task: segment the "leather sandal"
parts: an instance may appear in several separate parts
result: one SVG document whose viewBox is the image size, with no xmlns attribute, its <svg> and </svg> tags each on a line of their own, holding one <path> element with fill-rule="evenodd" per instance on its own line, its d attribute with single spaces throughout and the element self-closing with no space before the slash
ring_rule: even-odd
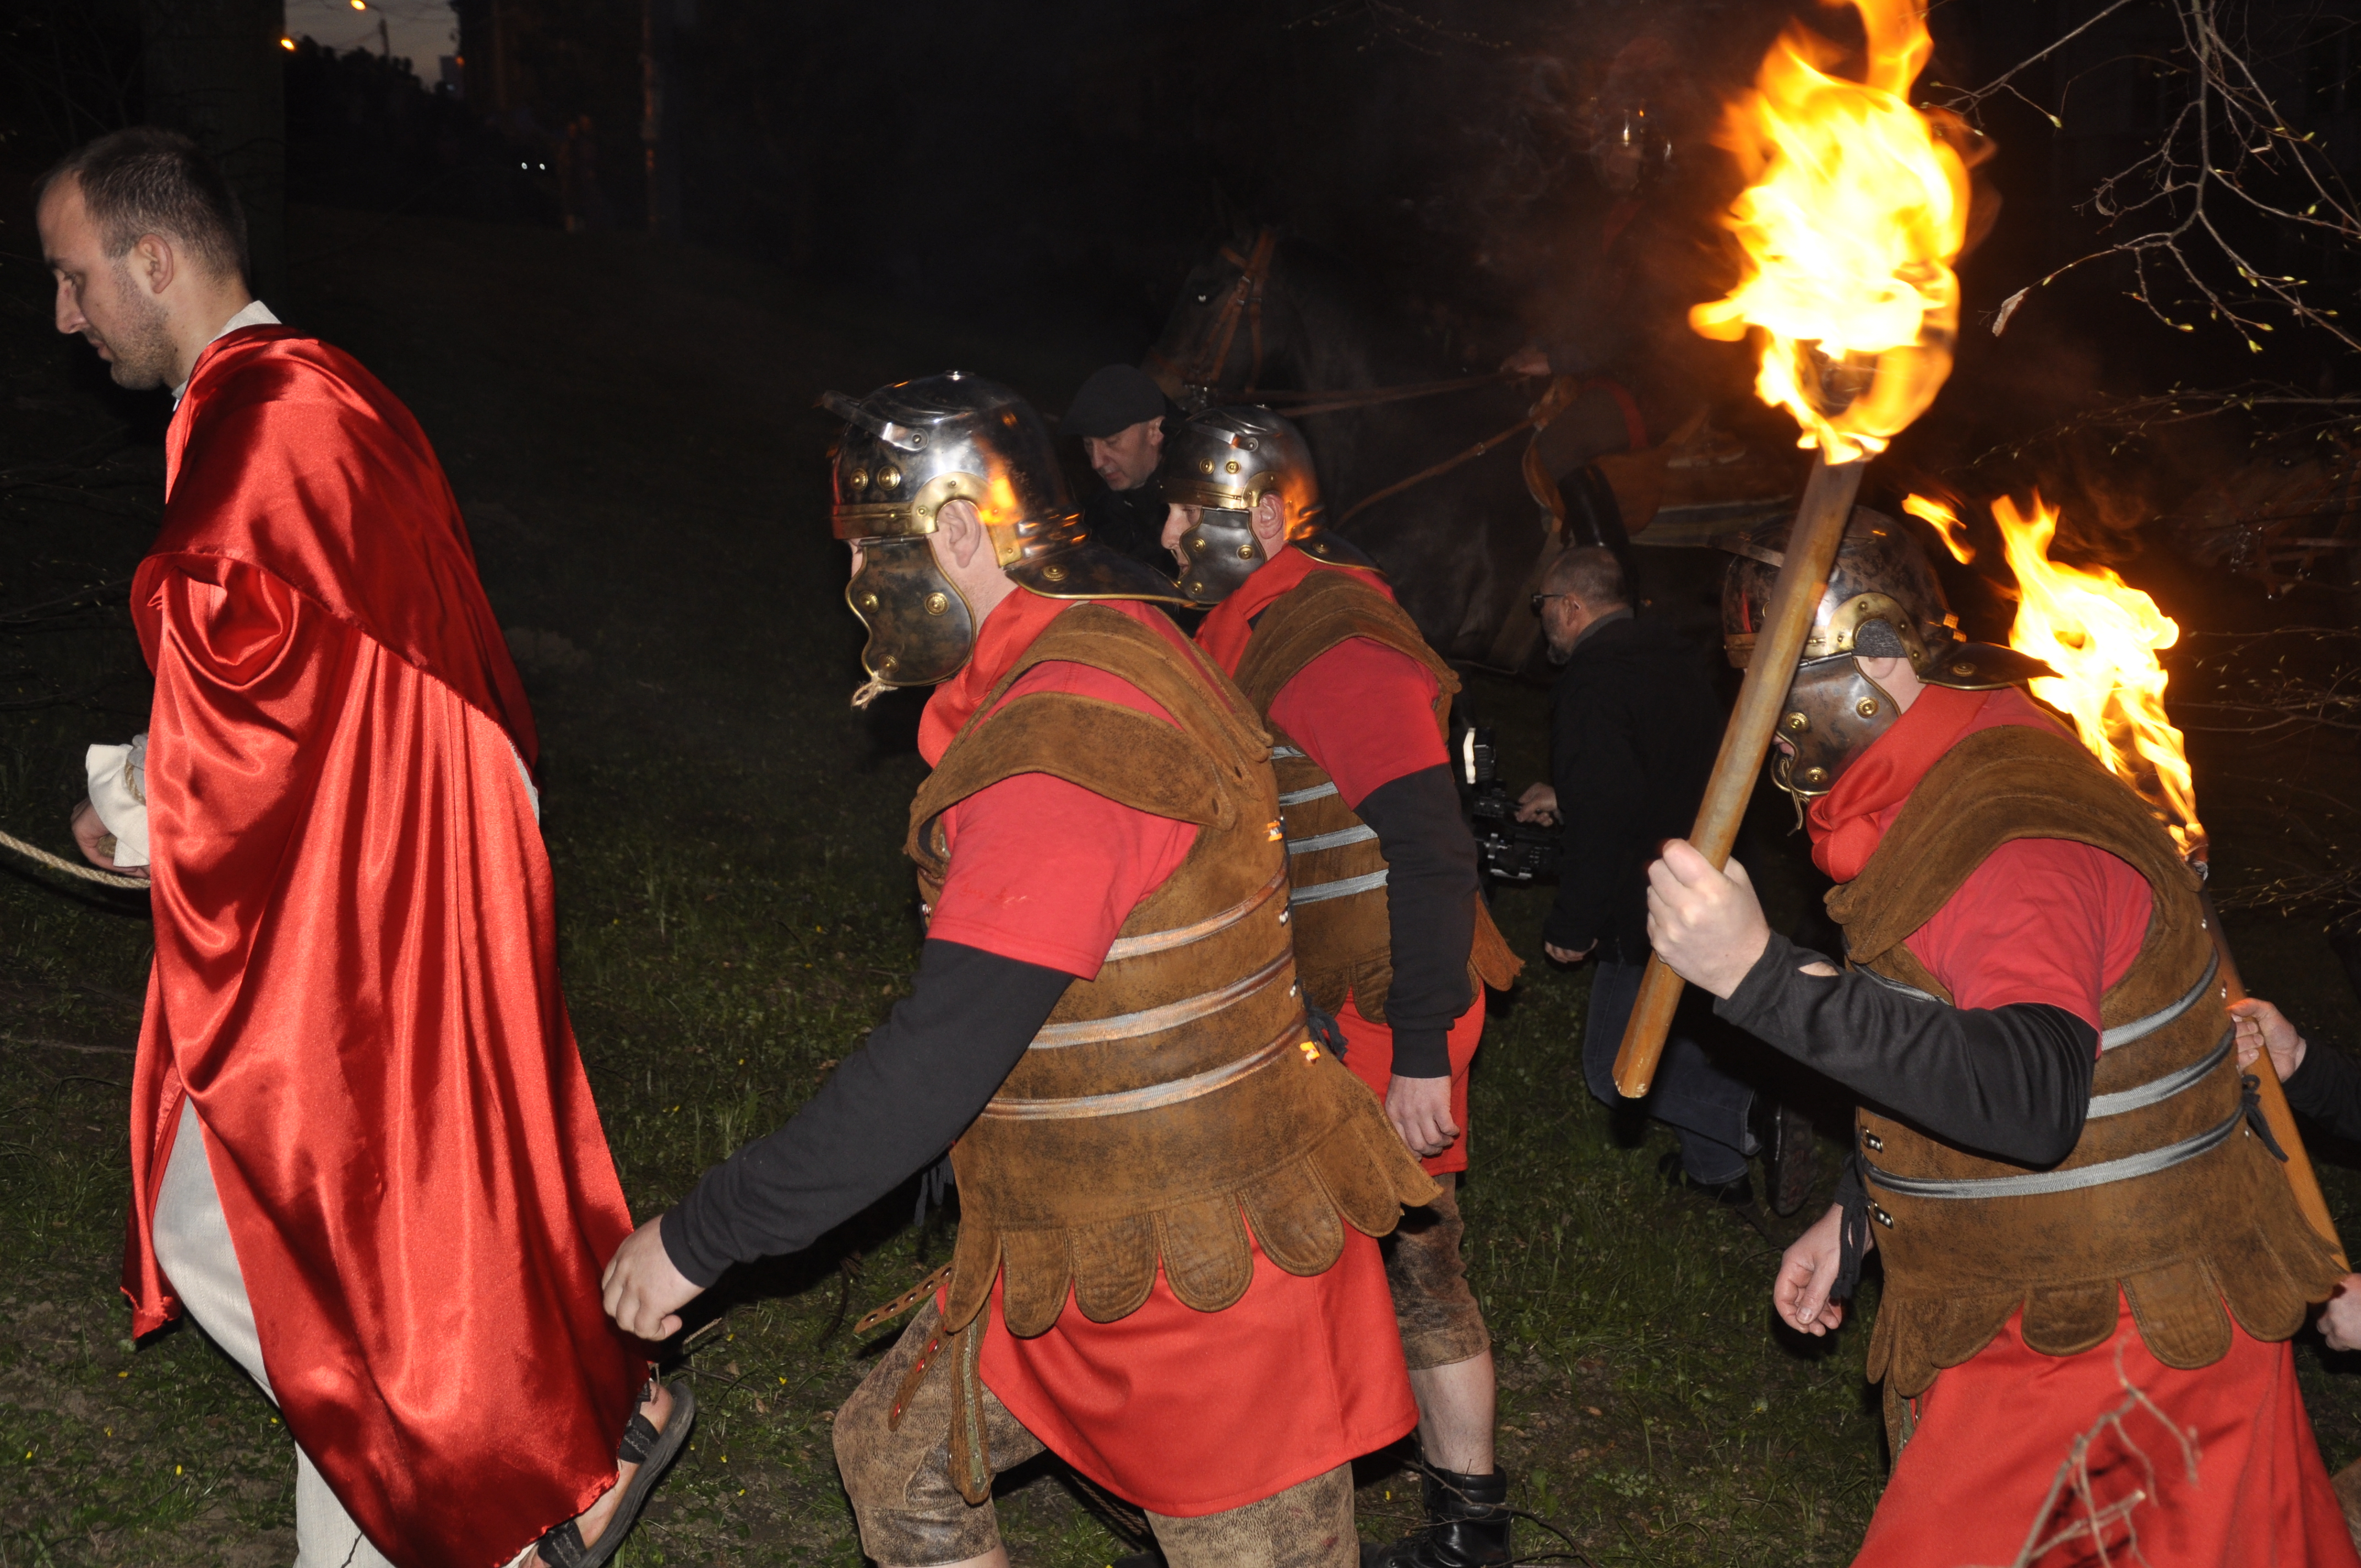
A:
<svg viewBox="0 0 2361 1568">
<path fill-rule="evenodd" d="M 667 1424 L 660 1431 L 636 1407 L 618 1447 L 618 1463 L 635 1463 L 639 1467 L 621 1494 L 615 1512 L 594 1543 L 584 1542 L 577 1519 L 569 1519 L 545 1533 L 538 1544 L 537 1560 L 555 1568 L 599 1568 L 610 1561 L 630 1531 L 653 1486 L 681 1450 L 696 1415 L 696 1401 L 686 1378 L 666 1385 L 675 1403 Z M 651 1377 L 639 1402 L 643 1405 L 656 1386 Z"/>
</svg>

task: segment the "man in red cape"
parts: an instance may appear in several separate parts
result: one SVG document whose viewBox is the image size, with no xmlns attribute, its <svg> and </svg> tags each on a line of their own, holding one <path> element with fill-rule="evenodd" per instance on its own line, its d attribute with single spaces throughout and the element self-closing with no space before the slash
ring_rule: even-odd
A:
<svg viewBox="0 0 2361 1568">
<path fill-rule="evenodd" d="M 1848 970 L 1768 931 L 1741 866 L 1719 871 L 1678 839 L 1651 869 L 1649 937 L 1668 965 L 1719 999 L 1716 1012 L 1861 1095 L 1856 1154 L 1829 1213 L 1785 1254 L 1773 1299 L 1790 1326 L 1817 1335 L 1837 1327 L 1863 1250 L 1880 1251 L 1885 1273 L 1867 1368 L 1883 1385 L 1895 1466 L 1856 1568 L 2017 1563 L 2049 1568 L 2137 1559 L 2183 1568 L 2354 1568 L 2357 1559 L 2303 1409 L 2288 1340 L 2344 1273 L 2301 1217 L 2236 1060 L 2196 880 L 2147 808 L 2013 684 L 2041 667 L 2008 650 L 1951 641 L 1932 573 L 1900 524 L 1863 510 L 1854 515 L 1780 718 L 1782 784 L 1806 801 L 1816 861 L 1839 883 L 1828 905 L 1846 933 Z M 1752 648 L 1782 540 L 1774 530 L 1752 539 L 1725 591 L 1724 621 L 1733 655 Z"/>
<path fill-rule="evenodd" d="M 124 386 L 176 385 L 163 529 L 134 580 L 133 616 L 158 685 L 143 756 L 75 821 L 93 860 L 114 862 L 98 829 L 145 850 L 155 910 L 156 958 L 134 1080 L 126 1288 L 141 1334 L 185 1310 L 277 1401 L 298 1447 L 298 1563 L 494 1568 L 533 1551 L 561 1565 L 605 1562 L 688 1425 L 689 1407 L 648 1384 L 648 1354 L 600 1311 L 598 1274 L 631 1226 L 566 1018 L 555 970 L 553 886 L 529 773 L 535 732 L 446 482 L 416 421 L 349 356 L 283 327 L 245 289 L 237 209 L 217 173 L 184 137 L 142 128 L 100 139 L 43 181 L 38 225 L 58 284 L 58 327 L 90 339 Z"/>
</svg>

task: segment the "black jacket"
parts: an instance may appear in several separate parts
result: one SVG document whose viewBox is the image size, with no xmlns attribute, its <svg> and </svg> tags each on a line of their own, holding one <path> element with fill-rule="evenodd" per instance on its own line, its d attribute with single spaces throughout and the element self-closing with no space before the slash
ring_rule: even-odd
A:
<svg viewBox="0 0 2361 1568">
<path fill-rule="evenodd" d="M 1578 951 L 1598 940 L 1600 959 L 1641 962 L 1649 951 L 1645 929 L 1645 871 L 1662 839 L 1689 833 L 1719 748 L 1724 721 L 1702 652 L 1666 625 L 1643 618 L 1606 622 L 1581 640 L 1556 682 L 1552 699 L 1552 773 L 1564 828 L 1565 852 L 1558 896 L 1543 927 L 1545 942 Z"/>
<path fill-rule="evenodd" d="M 1083 524 L 1090 538 L 1171 578 L 1177 575 L 1176 561 L 1160 542 L 1169 510 L 1159 479 L 1152 477 L 1145 484 L 1126 492 L 1102 488 L 1086 498 L 1082 509 Z"/>
<path fill-rule="evenodd" d="M 2341 1051 L 2314 1043 L 2308 1047 L 2303 1063 L 2284 1082 L 2285 1094 L 2292 1109 L 2344 1140 L 2361 1142 L 2361 1068 Z M 2255 1070 L 2263 1070 L 2259 1059 Z"/>
</svg>

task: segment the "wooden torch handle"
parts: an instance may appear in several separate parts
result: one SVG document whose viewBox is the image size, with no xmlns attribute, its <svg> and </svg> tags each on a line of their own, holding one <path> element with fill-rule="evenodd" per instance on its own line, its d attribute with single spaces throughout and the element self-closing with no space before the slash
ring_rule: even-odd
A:
<svg viewBox="0 0 2361 1568">
<path fill-rule="evenodd" d="M 1830 466 L 1823 455 L 1814 463 L 1733 709 L 1689 841 L 1716 867 L 1725 864 L 1758 776 L 1851 510 L 1866 460 Z M 1685 981 L 1652 954 L 1619 1049 L 1613 1075 L 1620 1094 L 1635 1100 L 1648 1093 Z"/>
<path fill-rule="evenodd" d="M 2275 1139 L 2287 1156 L 2284 1168 L 2302 1215 L 2332 1250 L 2340 1268 L 2352 1272 L 2311 1159 L 2300 1135 L 2279 1078 L 2267 1050 L 2250 1074 L 2257 1081 L 2260 1108 Z M 2209 893 L 2201 894 L 2206 927 L 2220 959 L 2216 983 L 2224 1006 L 2248 996 Z"/>
</svg>

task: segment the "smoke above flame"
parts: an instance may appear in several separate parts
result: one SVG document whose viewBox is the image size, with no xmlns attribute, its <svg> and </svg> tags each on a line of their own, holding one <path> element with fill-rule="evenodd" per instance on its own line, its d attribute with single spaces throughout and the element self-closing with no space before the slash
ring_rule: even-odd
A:
<svg viewBox="0 0 2361 1568">
<path fill-rule="evenodd" d="M 2156 810 L 2185 856 L 2204 846 L 2182 733 L 2167 718 L 2163 699 L 2169 679 L 2157 653 L 2176 644 L 2180 630 L 2146 592 L 2131 587 L 2108 567 L 2081 568 L 2048 558 L 2060 514 L 2034 493 L 2022 513 L 2009 497 L 1998 498 L 1990 508 L 2020 595 L 2009 644 L 2062 673 L 2029 682 L 2031 693 L 2070 718 L 2081 741 Z M 1905 509 L 1926 518 L 1929 511 L 1905 502 Z"/>
<path fill-rule="evenodd" d="M 1745 256 L 1743 279 L 1728 297 L 1692 308 L 1691 326 L 1705 336 L 1731 342 L 1754 330 L 1762 338 L 1757 390 L 1766 403 L 1786 407 L 1831 465 L 1872 455 L 1927 408 L 1949 371 L 1960 296 L 1953 267 L 1967 232 L 1971 199 L 1967 167 L 1952 143 L 1965 140 L 1953 117 L 1912 107 L 1905 94 L 1933 50 L 1922 15 L 1912 0 L 1852 0 L 1865 25 L 1868 60 L 1859 82 L 1830 72 L 1844 52 L 1832 41 L 1793 23 L 1764 59 L 1753 89 L 1729 105 L 1719 141 L 1737 157 L 1750 183 L 1724 217 Z"/>
</svg>

